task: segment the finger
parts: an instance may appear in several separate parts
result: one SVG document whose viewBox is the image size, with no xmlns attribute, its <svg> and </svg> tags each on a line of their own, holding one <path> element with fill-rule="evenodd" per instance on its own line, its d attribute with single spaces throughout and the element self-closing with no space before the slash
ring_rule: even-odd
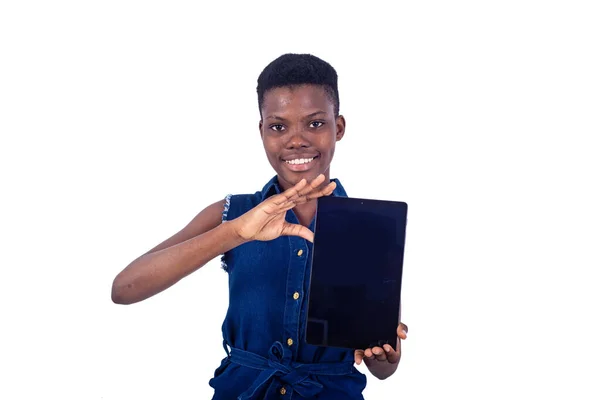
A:
<svg viewBox="0 0 600 400">
<path fill-rule="evenodd" d="M 286 211 L 293 208 L 298 204 L 302 204 L 320 197 L 331 195 L 337 186 L 336 182 L 330 182 L 326 187 L 319 189 L 325 179 L 325 175 L 321 174 L 308 185 L 307 186 L 305 178 L 295 186 L 276 196 L 274 196 L 272 201 L 279 207 L 284 207 Z"/>
<path fill-rule="evenodd" d="M 387 359 L 387 355 L 383 348 L 379 347 L 374 347 L 372 350 L 376 360 L 379 361 L 386 361 Z"/>
<path fill-rule="evenodd" d="M 286 203 L 291 199 L 298 197 L 299 192 L 307 185 L 307 181 L 303 178 L 302 180 L 292 187 L 282 193 L 272 197 L 271 200 L 274 204 L 278 205 L 282 205 Z"/>
<path fill-rule="evenodd" d="M 295 208 L 298 203 L 297 200 L 289 199 L 285 204 L 278 206 L 278 208 L 279 212 L 283 212 Z"/>
<path fill-rule="evenodd" d="M 337 183 L 335 182 L 331 182 L 331 183 L 327 185 L 324 189 L 322 193 L 323 196 L 327 196 L 331 195 L 337 186 Z"/>
<path fill-rule="evenodd" d="M 297 196 L 291 199 L 297 203 L 304 203 L 314 199 L 320 197 L 319 193 L 329 191 L 329 190 L 333 191 L 330 186 L 331 186 L 332 181 L 328 186 L 322 187 L 326 177 L 322 174 L 316 178 L 308 185 L 306 185 L 303 189 L 299 191 Z M 335 188 L 335 186 L 332 187 Z"/>
<path fill-rule="evenodd" d="M 298 236 L 303 238 L 311 242 L 315 241 L 314 240 L 314 234 L 311 230 L 306 227 L 302 225 L 296 224 L 291 224 L 285 221 L 281 232 L 281 236 Z"/>
<path fill-rule="evenodd" d="M 354 354 L 355 363 L 358 365 L 360 365 L 364 356 L 364 351 L 362 350 L 356 350 Z"/>
<path fill-rule="evenodd" d="M 325 180 L 325 176 L 323 174 L 319 174 L 309 185 L 306 185 L 303 189 L 299 191 L 298 195 L 302 197 L 305 196 L 313 191 L 317 189 L 322 185 Z"/>
<path fill-rule="evenodd" d="M 337 185 L 335 182 L 330 182 L 326 187 L 320 190 L 317 190 L 310 193 L 305 196 L 306 201 L 308 201 L 316 199 L 320 197 L 323 197 L 331 195 L 335 189 Z"/>
<path fill-rule="evenodd" d="M 322 174 L 321 174 L 308 185 L 307 182 L 304 178 L 297 184 L 293 187 L 274 197 L 270 200 L 279 207 L 284 207 L 279 211 L 286 211 L 293 208 L 298 204 L 301 204 L 315 198 L 312 194 L 324 181 L 326 177 Z M 335 185 L 334 181 L 334 185 L 331 189 L 328 184 L 328 186 L 322 190 L 333 192 Z M 311 194 L 311 197 L 307 198 L 307 194 Z"/>
<path fill-rule="evenodd" d="M 367 360 L 373 360 L 375 359 L 375 355 L 373 353 L 372 349 L 369 348 L 364 351 L 364 358 Z"/>
<path fill-rule="evenodd" d="M 400 360 L 400 352 L 398 351 L 394 351 L 392 347 L 388 344 L 387 344 L 385 345 L 384 346 L 384 351 L 386 352 L 387 360 L 390 363 L 395 364 L 393 363 L 398 363 Z"/>
<path fill-rule="evenodd" d="M 400 323 L 400 324 L 397 329 L 397 333 L 398 337 L 402 339 L 406 339 L 407 338 L 408 328 L 404 323 Z"/>
</svg>

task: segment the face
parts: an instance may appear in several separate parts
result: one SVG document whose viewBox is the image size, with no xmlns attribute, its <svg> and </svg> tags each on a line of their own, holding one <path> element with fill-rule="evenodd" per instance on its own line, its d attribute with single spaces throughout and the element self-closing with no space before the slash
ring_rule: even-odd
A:
<svg viewBox="0 0 600 400">
<path fill-rule="evenodd" d="M 333 103 L 322 87 L 317 85 L 303 85 L 299 86 L 271 89 L 265 93 L 262 110 L 262 119 L 259 126 L 262 140 L 269 161 L 276 172 L 283 190 L 288 189 L 305 177 L 309 183 L 320 174 L 325 174 L 329 183 L 329 168 L 334 155 L 336 142 L 342 139 L 345 129 L 345 119 L 341 116 L 335 117 Z"/>
</svg>

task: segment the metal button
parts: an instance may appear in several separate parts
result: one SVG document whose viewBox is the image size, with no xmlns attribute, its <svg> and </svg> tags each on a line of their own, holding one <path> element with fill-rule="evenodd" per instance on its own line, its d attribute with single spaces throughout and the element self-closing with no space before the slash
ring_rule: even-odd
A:
<svg viewBox="0 0 600 400">
<path fill-rule="evenodd" d="M 303 252 L 303 250 L 301 249 L 297 252 L 297 256 L 300 256 L 298 257 L 302 256 Z"/>
<path fill-rule="evenodd" d="M 300 296 L 301 295 L 297 292 L 296 291 L 293 295 L 293 299 L 296 300 L 298 300 Z"/>
<path fill-rule="evenodd" d="M 287 392 L 285 387 L 282 387 L 280 390 L 280 394 L 283 395 L 287 394 L 285 393 Z"/>
<path fill-rule="evenodd" d="M 288 346 L 292 346 L 294 342 L 293 341 L 291 338 L 288 338 L 287 341 Z"/>
</svg>

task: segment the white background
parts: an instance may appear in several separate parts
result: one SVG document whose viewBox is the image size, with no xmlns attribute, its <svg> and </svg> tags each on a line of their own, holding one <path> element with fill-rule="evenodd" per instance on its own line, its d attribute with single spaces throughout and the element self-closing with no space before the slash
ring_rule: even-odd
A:
<svg viewBox="0 0 600 400">
<path fill-rule="evenodd" d="M 227 281 L 217 259 L 163 293 L 136 305 L 118 307 L 109 300 L 112 280 L 129 262 L 184 226 L 200 209 L 228 194 L 258 191 L 273 174 L 260 143 L 255 88 L 258 74 L 272 59 L 286 52 L 310 52 L 330 62 L 338 70 L 342 112 L 347 117 L 347 136 L 339 143 L 332 171 L 352 196 L 402 200 L 410 203 L 403 295 L 403 319 L 410 327 L 399 372 L 384 382 L 369 377 L 366 398 L 436 399 L 556 398 L 597 399 L 600 351 L 598 342 L 599 192 L 600 74 L 598 9 L 592 1 L 413 2 L 393 3 L 301 2 L 173 2 L 123 1 L 5 1 L 0 5 L 1 261 L 0 399 L 209 399 L 208 381 L 223 356 L 220 327 L 227 305 Z"/>
</svg>

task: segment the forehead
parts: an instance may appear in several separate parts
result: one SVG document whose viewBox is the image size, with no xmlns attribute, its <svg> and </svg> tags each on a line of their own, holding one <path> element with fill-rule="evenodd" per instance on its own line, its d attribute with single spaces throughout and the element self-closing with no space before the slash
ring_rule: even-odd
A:
<svg viewBox="0 0 600 400">
<path fill-rule="evenodd" d="M 262 110 L 265 117 L 272 114 L 304 113 L 309 114 L 318 111 L 322 111 L 333 114 L 334 107 L 333 103 L 323 87 L 318 85 L 302 85 L 298 86 L 284 87 L 271 89 L 264 93 Z"/>
</svg>

